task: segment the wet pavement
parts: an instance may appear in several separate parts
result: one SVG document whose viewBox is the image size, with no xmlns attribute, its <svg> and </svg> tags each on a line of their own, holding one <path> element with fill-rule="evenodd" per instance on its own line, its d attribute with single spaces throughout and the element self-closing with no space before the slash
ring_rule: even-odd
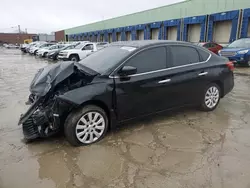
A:
<svg viewBox="0 0 250 188">
<path fill-rule="evenodd" d="M 28 95 L 28 87 L 31 80 L 38 69 L 46 65 L 46 61 L 27 55 L 23 55 L 17 50 L 6 50 L 0 49 L 0 188 L 88 188 L 111 187 L 120 188 L 124 187 L 133 188 L 233 188 L 250 188 L 250 73 L 250 69 L 240 68 L 236 69 L 235 89 L 221 101 L 220 105 L 214 112 L 206 113 L 191 109 L 184 109 L 158 116 L 149 118 L 143 122 L 124 125 L 121 129 L 111 132 L 100 142 L 91 146 L 74 148 L 69 145 L 63 137 L 58 137 L 27 144 L 22 143 L 22 130 L 17 125 L 18 117 L 28 108 L 24 104 Z"/>
</svg>

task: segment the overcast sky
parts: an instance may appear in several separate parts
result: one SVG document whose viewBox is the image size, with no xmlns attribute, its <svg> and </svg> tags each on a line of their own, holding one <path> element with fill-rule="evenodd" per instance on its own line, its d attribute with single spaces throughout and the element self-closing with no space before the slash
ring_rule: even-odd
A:
<svg viewBox="0 0 250 188">
<path fill-rule="evenodd" d="M 0 0 L 0 32 L 12 32 L 17 30 L 17 25 L 20 25 L 22 30 L 25 30 L 26 27 L 29 33 L 30 32 L 40 33 L 44 32 L 49 33 L 55 31 L 72 27 L 86 24 L 110 18 L 145 10 L 178 2 L 182 1 L 184 0 L 125 0 L 123 1 L 117 0 L 47 0 Z"/>
</svg>

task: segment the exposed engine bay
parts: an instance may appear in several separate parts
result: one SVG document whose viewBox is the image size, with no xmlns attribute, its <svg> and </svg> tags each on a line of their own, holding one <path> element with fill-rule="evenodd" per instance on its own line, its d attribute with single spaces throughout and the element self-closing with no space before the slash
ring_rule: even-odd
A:
<svg viewBox="0 0 250 188">
<path fill-rule="evenodd" d="M 63 62 L 51 65 L 44 68 L 38 71 L 30 85 L 30 91 L 31 93 L 26 104 L 31 105 L 27 112 L 21 115 L 21 117 L 19 121 L 19 125 L 22 124 L 24 136 L 27 141 L 32 140 L 36 138 L 42 137 L 48 137 L 60 131 L 61 126 L 74 106 L 68 102 L 61 99 L 60 98 L 63 94 L 69 91 L 82 87 L 91 82 L 91 81 L 97 73 L 82 66 L 78 63 L 68 62 Z"/>
</svg>

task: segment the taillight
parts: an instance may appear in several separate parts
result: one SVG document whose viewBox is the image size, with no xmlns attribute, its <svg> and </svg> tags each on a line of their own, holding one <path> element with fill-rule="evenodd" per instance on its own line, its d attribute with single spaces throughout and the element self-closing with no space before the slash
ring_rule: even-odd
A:
<svg viewBox="0 0 250 188">
<path fill-rule="evenodd" d="M 229 70 L 233 71 L 234 69 L 234 63 L 230 61 L 226 63 L 226 64 L 229 69 Z"/>
</svg>

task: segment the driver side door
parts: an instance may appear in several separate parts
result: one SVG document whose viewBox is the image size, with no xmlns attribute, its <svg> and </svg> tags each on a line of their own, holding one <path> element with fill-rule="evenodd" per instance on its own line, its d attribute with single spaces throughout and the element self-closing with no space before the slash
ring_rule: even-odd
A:
<svg viewBox="0 0 250 188">
<path fill-rule="evenodd" d="M 80 55 L 79 53 L 80 59 L 81 59 L 85 58 L 87 55 L 93 52 L 94 46 L 93 44 L 86 44 L 81 50 Z"/>
<path fill-rule="evenodd" d="M 167 62 L 167 46 L 161 46 L 144 50 L 133 56 L 125 62 L 121 69 L 125 66 L 128 66 L 137 68 L 137 72 L 135 74 L 126 76 L 115 76 L 115 83 L 118 118 L 120 122 L 121 121 L 135 118 L 141 116 L 157 112 L 163 110 L 167 106 L 163 106 L 161 101 L 165 100 L 169 97 L 166 91 L 169 86 L 168 80 L 167 73 L 165 69 L 168 67 Z M 169 108 L 172 104 L 173 100 L 170 99 L 168 104 Z"/>
</svg>

